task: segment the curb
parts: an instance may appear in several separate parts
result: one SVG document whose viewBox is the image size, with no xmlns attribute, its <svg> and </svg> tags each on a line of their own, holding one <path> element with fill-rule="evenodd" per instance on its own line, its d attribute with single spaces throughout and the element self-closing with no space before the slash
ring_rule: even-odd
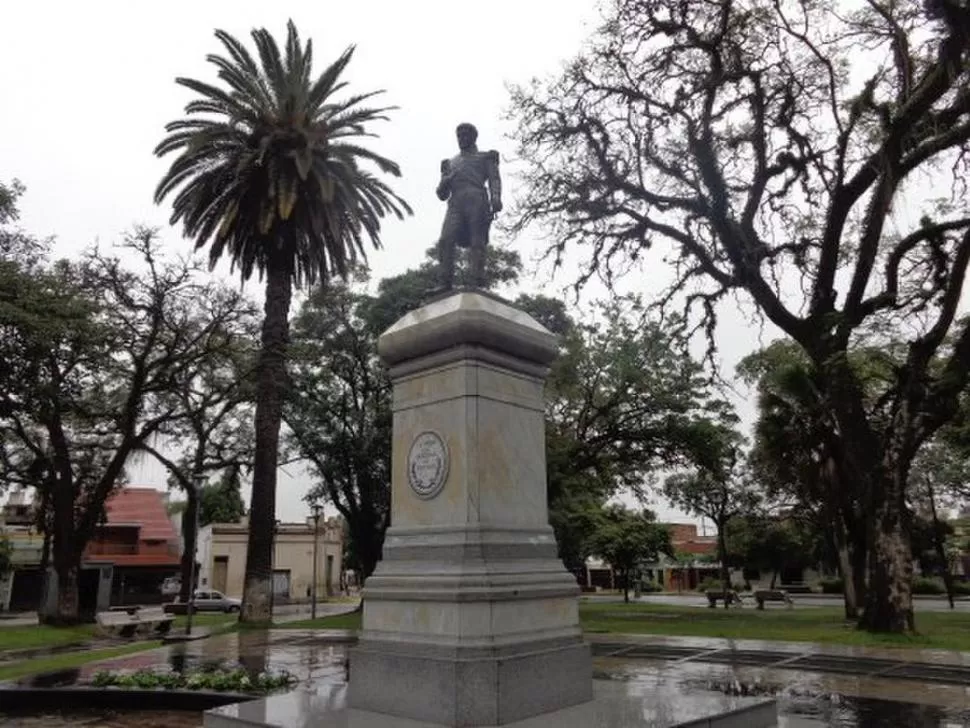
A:
<svg viewBox="0 0 970 728">
<path fill-rule="evenodd" d="M 125 710 L 166 710 L 199 712 L 220 706 L 253 700 L 263 696 L 234 693 L 221 693 L 209 691 L 158 690 L 80 687 L 50 688 L 15 687 L 0 687 L 0 711 L 22 711 L 49 710 L 55 706 L 60 710 L 108 709 Z"/>
</svg>

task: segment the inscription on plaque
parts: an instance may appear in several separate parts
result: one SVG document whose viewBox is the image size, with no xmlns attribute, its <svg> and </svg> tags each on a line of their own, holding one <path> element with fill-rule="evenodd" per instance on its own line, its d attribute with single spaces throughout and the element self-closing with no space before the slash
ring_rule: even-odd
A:
<svg viewBox="0 0 970 728">
<path fill-rule="evenodd" d="M 449 461 L 447 446 L 441 437 L 436 432 L 426 431 L 418 435 L 414 440 L 409 450 L 407 462 L 409 484 L 411 488 L 418 497 L 425 499 L 433 498 L 440 492 L 444 485 L 448 475 Z"/>
</svg>

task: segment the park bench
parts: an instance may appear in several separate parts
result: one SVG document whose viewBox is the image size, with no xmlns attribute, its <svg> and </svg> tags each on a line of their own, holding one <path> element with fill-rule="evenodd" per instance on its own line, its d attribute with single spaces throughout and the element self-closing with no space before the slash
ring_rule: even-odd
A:
<svg viewBox="0 0 970 728">
<path fill-rule="evenodd" d="M 705 592 L 710 608 L 716 607 L 718 601 L 724 602 L 726 601 L 728 605 L 735 604 L 739 606 L 743 606 L 743 601 L 736 591 L 732 590 L 725 592 L 721 590 L 709 590 Z"/>
<path fill-rule="evenodd" d="M 764 609 L 765 602 L 784 602 L 788 608 L 794 608 L 794 603 L 786 590 L 759 590 L 754 592 L 754 596 L 757 603 L 757 609 L 762 610 Z"/>
<path fill-rule="evenodd" d="M 170 629 L 175 617 L 165 613 L 162 607 L 125 607 L 118 609 L 112 609 L 96 614 L 96 621 L 103 630 L 114 632 L 120 637 L 129 638 L 135 634 L 139 627 L 148 626 L 157 634 L 166 634 Z"/>
</svg>

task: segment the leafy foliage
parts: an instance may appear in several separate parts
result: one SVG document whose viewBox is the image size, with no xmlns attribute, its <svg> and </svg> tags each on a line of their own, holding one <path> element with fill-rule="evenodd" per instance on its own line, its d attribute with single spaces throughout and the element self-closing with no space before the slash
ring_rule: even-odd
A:
<svg viewBox="0 0 970 728">
<path fill-rule="evenodd" d="M 247 670 L 239 668 L 230 670 L 224 669 L 205 669 L 183 672 L 170 672 L 164 673 L 145 669 L 127 673 L 102 670 L 95 673 L 90 682 L 95 687 L 113 687 L 135 689 L 194 690 L 259 694 L 264 695 L 291 687 L 296 681 L 296 677 L 285 671 L 276 673 L 262 672 L 253 676 Z"/>
<path fill-rule="evenodd" d="M 212 266 L 225 254 L 246 281 L 255 272 L 266 277 L 266 304 L 256 376 L 252 506 L 241 621 L 265 623 L 270 620 L 272 556 L 278 458 L 287 363 L 288 318 L 293 286 L 327 281 L 334 273 L 345 277 L 355 262 L 365 257 L 364 240 L 379 248 L 382 218 L 389 215 L 402 219 L 411 209 L 378 175 L 400 176 L 399 165 L 360 144 L 375 123 L 386 119 L 389 109 L 366 105 L 378 92 L 337 97 L 347 87 L 342 77 L 354 53 L 350 46 L 318 76 L 313 75 L 313 42 L 303 43 L 290 20 L 283 52 L 267 29 L 252 30 L 258 62 L 238 39 L 221 30 L 215 32 L 227 55 L 206 56 L 218 70 L 219 86 L 188 78 L 176 80 L 198 96 L 185 107 L 186 117 L 166 125 L 167 135 L 154 151 L 159 156 L 178 153 L 154 193 L 157 203 L 173 193 L 171 223 L 180 223 L 199 249 L 207 245 Z"/>
<path fill-rule="evenodd" d="M 365 255 L 364 237 L 379 247 L 381 219 L 390 213 L 401 219 L 411 208 L 366 167 L 373 164 L 381 173 L 400 176 L 398 164 L 359 145 L 358 140 L 374 122 L 385 120 L 391 107 L 370 107 L 365 105 L 381 91 L 336 98 L 346 85 L 341 79 L 355 52 L 351 45 L 317 77 L 313 75 L 313 40 L 302 43 L 293 21 L 288 22 L 284 53 L 266 28 L 252 31 L 258 62 L 238 39 L 220 29 L 215 32 L 227 55 L 208 55 L 223 85 L 217 86 L 184 77 L 175 81 L 199 96 L 185 107 L 186 117 L 166 125 L 167 137 L 154 149 L 157 156 L 179 153 L 155 191 L 157 203 L 175 192 L 171 224 L 181 223 L 199 248 L 209 243 L 209 257 L 213 264 L 226 254 L 247 280 L 253 273 L 283 266 L 297 285 L 328 279 L 332 274 L 346 275 L 352 262 Z"/>
<path fill-rule="evenodd" d="M 653 513 L 648 510 L 633 512 L 621 506 L 614 505 L 603 509 L 596 520 L 596 525 L 591 540 L 592 551 L 601 557 L 620 573 L 624 591 L 624 600 L 628 602 L 630 583 L 641 562 L 656 561 L 661 552 L 670 554 L 672 550 L 668 529 L 657 524 Z"/>
<path fill-rule="evenodd" d="M 520 203 L 515 232 L 539 222 L 553 242 L 549 252 L 559 262 L 570 248 L 585 253 L 578 286 L 597 274 L 610 282 L 637 263 L 651 247 L 661 247 L 673 270 L 672 284 L 653 301 L 662 309 L 685 308 L 684 329 L 705 332 L 712 357 L 718 304 L 737 291 L 754 301 L 759 312 L 798 343 L 817 370 L 821 399 L 844 444 L 836 458 L 843 477 L 861 485 L 869 521 L 869 587 L 863 623 L 868 629 L 899 632 L 913 629 L 905 492 L 908 470 L 919 447 L 954 415 L 970 374 L 970 320 L 957 315 L 970 257 L 970 204 L 965 156 L 970 149 L 970 63 L 970 21 L 962 2 L 870 2 L 846 11 L 831 3 L 780 2 L 670 3 L 653 0 L 612 0 L 600 31 L 558 78 L 513 92 L 513 114 L 529 184 Z M 889 422 L 874 422 L 866 416 L 866 389 L 847 353 L 863 338 L 885 339 L 903 338 L 902 365 L 890 369 L 884 409 Z M 890 215 L 907 208 L 911 226 Z M 921 176 L 934 175 L 929 194 Z"/>
<path fill-rule="evenodd" d="M 9 335 L 3 342 L 14 370 L 31 374 L 20 377 L 2 392 L 4 403 L 0 416 L 0 471 L 4 482 L 39 488 L 43 527 L 53 538 L 53 558 L 59 581 L 58 620 L 77 620 L 77 575 L 81 552 L 103 516 L 104 502 L 124 480 L 127 460 L 166 425 L 177 421 L 184 413 L 166 394 L 175 379 L 191 375 L 222 340 L 223 325 L 236 312 L 214 289 L 193 281 L 197 270 L 187 261 L 169 262 L 159 260 L 155 232 L 140 228 L 126 238 L 125 246 L 141 258 L 143 270 L 135 272 L 94 248 L 79 262 L 46 263 L 42 258 L 19 273 L 23 285 L 12 293 L 3 321 Z"/>
</svg>

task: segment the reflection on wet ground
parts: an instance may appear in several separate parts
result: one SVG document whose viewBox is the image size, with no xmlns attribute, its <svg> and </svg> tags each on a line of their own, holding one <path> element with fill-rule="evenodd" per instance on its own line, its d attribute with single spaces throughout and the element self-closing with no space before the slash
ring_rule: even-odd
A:
<svg viewBox="0 0 970 728">
<path fill-rule="evenodd" d="M 201 713 L 190 713 L 174 711 L 138 711 L 121 714 L 110 712 L 96 712 L 63 714 L 55 713 L 31 716 L 23 715 L 0 716 L 0 728 L 180 728 L 203 728 L 203 718 Z"/>
<path fill-rule="evenodd" d="M 784 666 L 734 665 L 672 659 L 627 659 L 619 656 L 595 659 L 596 677 L 638 683 L 631 689 L 674 691 L 690 701 L 692 695 L 719 693 L 731 695 L 775 697 L 779 702 L 780 728 L 970 728 L 970 690 L 965 686 L 895 679 L 871 675 L 848 675 L 811 672 Z M 85 666 L 81 668 L 23 681 L 32 685 L 57 685 L 85 683 L 99 670 L 186 670 L 218 665 L 240 665 L 253 672 L 285 670 L 297 678 L 301 690 L 321 691 L 345 680 L 346 644 L 329 642 L 318 633 L 296 630 L 284 632 L 243 632 L 225 635 L 198 642 L 181 644 Z M 52 728 L 76 724 L 88 728 L 195 728 L 202 724 L 199 714 L 158 714 L 100 715 L 33 718 L 14 716 L 0 719 L 0 728 Z"/>
</svg>

